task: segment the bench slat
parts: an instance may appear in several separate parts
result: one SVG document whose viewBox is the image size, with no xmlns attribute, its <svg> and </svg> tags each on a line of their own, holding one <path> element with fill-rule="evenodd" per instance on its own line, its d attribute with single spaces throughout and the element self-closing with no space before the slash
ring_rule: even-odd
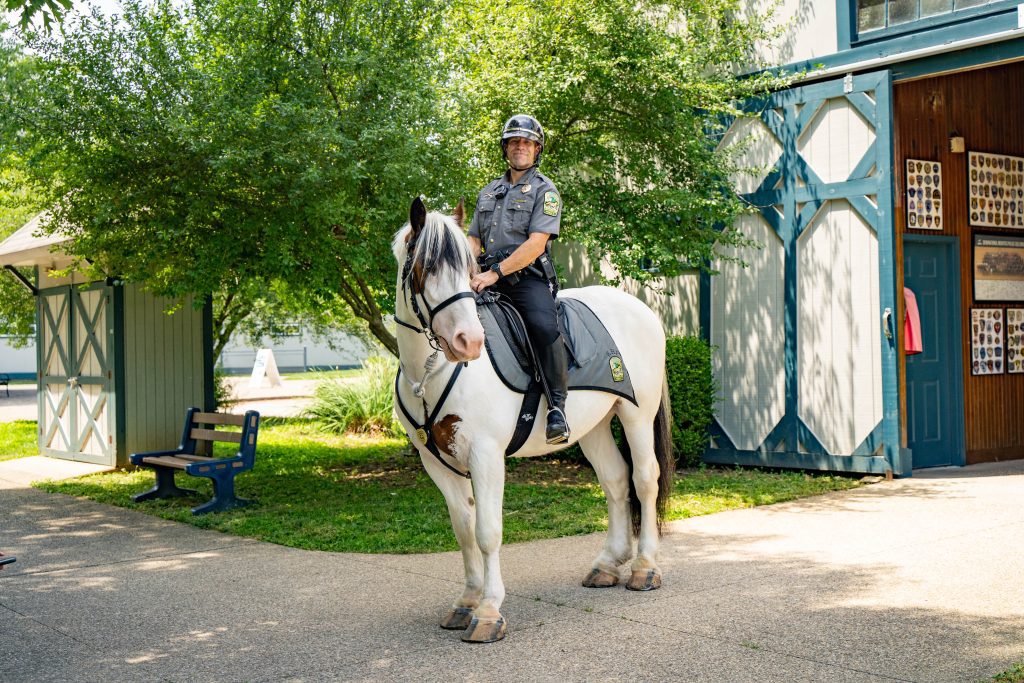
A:
<svg viewBox="0 0 1024 683">
<path fill-rule="evenodd" d="M 235 415 L 219 413 L 196 413 L 193 418 L 193 424 L 205 424 L 226 425 L 243 426 L 244 422 L 244 415 Z"/>
<path fill-rule="evenodd" d="M 207 429 L 193 428 L 190 433 L 191 438 L 200 440 L 241 443 L 242 435 L 240 432 L 227 432 Z"/>
<path fill-rule="evenodd" d="M 175 469 L 185 469 L 192 461 L 187 460 L 174 456 L 159 456 L 157 457 L 151 457 L 143 458 L 143 463 L 148 464 L 174 468 Z"/>
</svg>

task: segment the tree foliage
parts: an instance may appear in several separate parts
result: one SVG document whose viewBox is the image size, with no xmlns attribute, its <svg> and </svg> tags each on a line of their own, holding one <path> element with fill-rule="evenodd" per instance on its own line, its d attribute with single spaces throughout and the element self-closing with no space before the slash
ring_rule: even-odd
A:
<svg viewBox="0 0 1024 683">
<path fill-rule="evenodd" d="M 772 38 L 770 15 L 741 15 L 739 0 L 508 0 L 500 4 L 465 0 L 193 0 L 189 2 L 127 0 L 119 19 L 94 14 L 68 21 L 74 41 L 42 34 L 25 34 L 41 66 L 28 95 L 17 99 L 6 115 L 29 177 L 54 215 L 49 227 L 72 233 L 74 254 L 90 261 L 98 273 L 146 283 L 155 294 L 174 297 L 215 295 L 222 340 L 256 311 L 285 310 L 327 324 L 359 318 L 392 353 L 398 349 L 382 315 L 390 309 L 395 272 L 389 243 L 413 196 L 424 194 L 435 207 L 450 206 L 505 169 L 496 144 L 501 124 L 511 113 L 531 112 L 545 124 L 549 135 L 541 168 L 555 179 L 564 197 L 563 234 L 585 244 L 592 256 L 609 258 L 622 274 L 649 279 L 640 261 L 671 277 L 687 266 L 707 264 L 720 246 L 746 243 L 740 234 L 717 232 L 746 207 L 728 188 L 729 156 L 710 143 L 737 103 L 785 82 L 769 74 L 740 78 L 738 64 L 757 66 L 749 46 Z"/>
<path fill-rule="evenodd" d="M 741 14 L 738 0 L 676 0 L 672 2 L 624 0 L 512 0 L 506 3 L 465 3 L 458 6 L 452 25 L 466 27 L 451 57 L 458 59 L 468 85 L 462 111 L 474 158 L 485 159 L 491 173 L 502 167 L 496 142 L 504 118 L 516 112 L 532 113 L 545 125 L 547 137 L 541 168 L 555 180 L 564 198 L 563 231 L 566 237 L 583 243 L 593 259 L 607 258 L 620 274 L 643 280 L 676 275 L 686 269 L 707 264 L 724 246 L 748 243 L 739 232 L 718 232 L 748 207 L 729 189 L 728 174 L 736 169 L 727 151 L 715 149 L 714 142 L 743 101 L 784 85 L 787 79 L 768 72 L 743 77 L 740 66 L 752 72 L 760 68 L 753 46 L 771 42 L 776 34 L 770 11 Z"/>
</svg>

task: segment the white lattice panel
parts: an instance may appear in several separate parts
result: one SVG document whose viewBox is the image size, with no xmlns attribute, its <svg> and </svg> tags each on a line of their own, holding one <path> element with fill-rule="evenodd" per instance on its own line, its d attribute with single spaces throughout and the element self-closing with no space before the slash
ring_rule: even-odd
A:
<svg viewBox="0 0 1024 683">
<path fill-rule="evenodd" d="M 783 151 L 780 143 L 763 122 L 758 118 L 742 118 L 733 123 L 721 141 L 719 147 L 730 151 L 734 156 L 736 162 L 740 168 L 750 171 L 730 175 L 730 182 L 739 194 L 748 194 L 756 191 L 778 161 Z"/>
<path fill-rule="evenodd" d="M 872 147 L 875 141 L 875 132 L 870 123 L 844 98 L 836 98 L 825 101 L 798 140 L 798 152 L 817 175 L 826 183 L 846 181 L 863 157 Z"/>
<path fill-rule="evenodd" d="M 842 200 L 825 204 L 798 242 L 798 414 L 831 454 L 850 454 L 867 437 L 880 421 L 883 413 L 880 340 L 878 240 L 874 232 L 846 201 Z"/>
<path fill-rule="evenodd" d="M 750 264 L 748 268 L 728 263 L 715 264 L 720 274 L 712 277 L 711 344 L 717 347 L 713 355 L 713 370 L 722 395 L 717 412 L 718 423 L 739 450 L 753 450 L 758 448 L 785 413 L 784 326 L 784 252 L 781 240 L 761 216 L 743 216 L 737 222 L 735 228 L 764 245 L 763 249 L 745 249 L 739 255 Z"/>
<path fill-rule="evenodd" d="M 107 454 L 109 437 L 107 429 L 107 397 L 101 385 L 81 385 L 77 391 L 76 404 L 80 446 L 79 451 L 84 454 L 103 455 Z"/>
</svg>

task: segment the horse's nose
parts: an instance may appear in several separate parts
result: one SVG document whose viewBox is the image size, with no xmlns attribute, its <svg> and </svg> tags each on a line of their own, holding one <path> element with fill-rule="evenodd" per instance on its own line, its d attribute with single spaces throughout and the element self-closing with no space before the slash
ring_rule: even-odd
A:
<svg viewBox="0 0 1024 683">
<path fill-rule="evenodd" d="M 451 344 L 452 350 L 456 356 L 462 360 L 474 360 L 479 358 L 484 339 L 482 334 L 474 334 L 465 330 L 460 330 L 454 336 Z"/>
</svg>

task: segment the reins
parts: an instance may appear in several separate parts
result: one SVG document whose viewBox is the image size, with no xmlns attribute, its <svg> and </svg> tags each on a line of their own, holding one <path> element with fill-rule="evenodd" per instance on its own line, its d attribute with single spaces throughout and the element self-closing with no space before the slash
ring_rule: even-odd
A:
<svg viewBox="0 0 1024 683">
<path fill-rule="evenodd" d="M 424 295 L 416 286 L 413 269 L 415 250 L 415 239 L 408 244 L 408 256 L 403 267 L 402 278 L 402 292 L 408 287 L 411 306 L 421 326 L 419 327 L 400 319 L 397 314 L 392 317 L 397 324 L 424 335 L 433 351 L 425 363 L 423 379 L 417 383 L 407 379 L 413 389 L 413 393 L 422 400 L 425 419 L 424 423 L 418 424 L 402 401 L 398 381 L 402 373 L 401 361 L 395 379 L 395 395 L 398 406 L 406 418 L 414 427 L 419 440 L 440 463 L 451 471 L 467 479 L 471 476 L 469 472 L 463 472 L 446 461 L 441 455 L 432 433 L 434 423 L 464 366 L 469 363 L 458 362 L 433 410 L 429 411 L 424 395 L 424 386 L 433 373 L 438 353 L 442 350 L 438 340 L 439 336 L 433 331 L 433 321 L 442 310 L 464 298 L 475 298 L 474 292 L 468 291 L 459 292 L 443 301 L 437 306 L 432 308 Z M 416 298 L 421 297 L 427 313 L 425 318 Z"/>
</svg>

